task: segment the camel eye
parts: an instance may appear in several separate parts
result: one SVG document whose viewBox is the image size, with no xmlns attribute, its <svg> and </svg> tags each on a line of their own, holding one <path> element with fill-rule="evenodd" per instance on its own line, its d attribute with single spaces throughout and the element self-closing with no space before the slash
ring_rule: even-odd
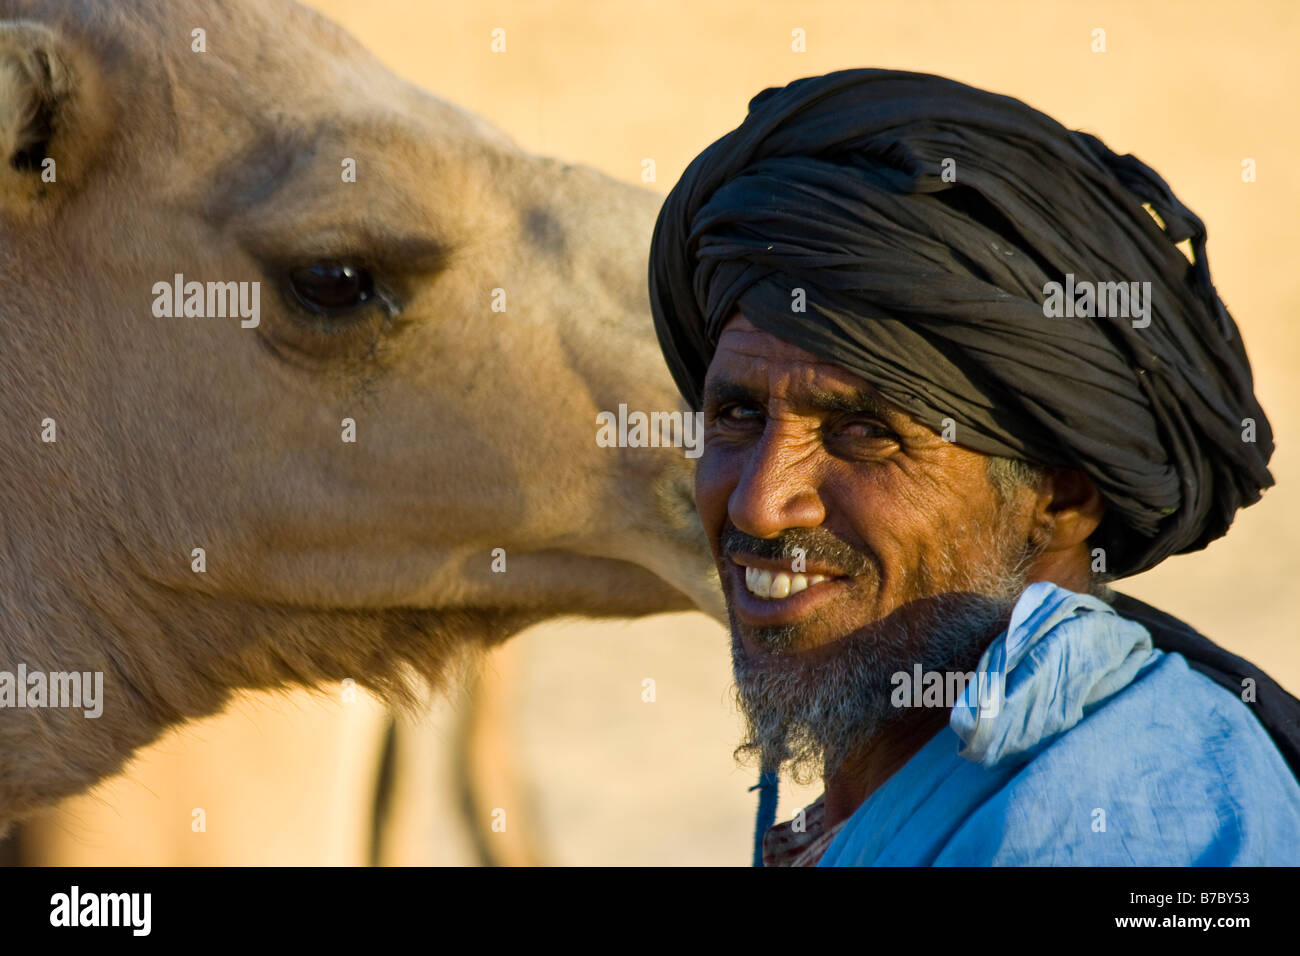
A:
<svg viewBox="0 0 1300 956">
<path fill-rule="evenodd" d="M 375 282 L 370 272 L 365 268 L 345 262 L 328 261 L 313 263 L 291 269 L 288 274 L 288 284 L 294 298 L 308 311 L 327 316 L 336 316 L 359 308 L 371 302 L 376 296 Z"/>
</svg>

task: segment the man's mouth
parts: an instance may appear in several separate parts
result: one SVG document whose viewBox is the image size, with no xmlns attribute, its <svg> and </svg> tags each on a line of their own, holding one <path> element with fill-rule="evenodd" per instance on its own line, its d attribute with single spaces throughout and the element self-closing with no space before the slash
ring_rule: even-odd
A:
<svg viewBox="0 0 1300 956">
<path fill-rule="evenodd" d="M 774 572 L 752 567 L 745 567 L 745 587 L 752 594 L 767 600 L 780 600 L 802 591 L 810 586 L 828 580 L 828 576 L 819 574 L 806 575 L 801 573 Z"/>
<path fill-rule="evenodd" d="M 774 626 L 796 622 L 839 594 L 847 587 L 851 577 L 834 573 L 830 568 L 808 568 L 799 572 L 794 571 L 790 562 L 772 561 L 739 554 L 729 556 L 728 562 L 731 579 L 734 610 L 743 623 L 753 626 Z"/>
</svg>

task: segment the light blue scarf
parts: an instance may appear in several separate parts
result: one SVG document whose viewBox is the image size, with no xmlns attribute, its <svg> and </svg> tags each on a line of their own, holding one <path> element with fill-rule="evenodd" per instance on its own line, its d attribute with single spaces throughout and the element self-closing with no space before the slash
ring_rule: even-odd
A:
<svg viewBox="0 0 1300 956">
<path fill-rule="evenodd" d="M 990 644 L 948 725 L 863 802 L 832 842 L 818 865 L 1300 865 L 1300 787 L 1265 730 L 1239 697 L 1188 667 L 1184 657 L 1154 649 L 1148 631 L 1095 598 L 1039 582 L 1028 587 L 1015 606 L 1007 631 Z M 977 696 L 977 686 L 1004 686 L 994 707 Z"/>
</svg>

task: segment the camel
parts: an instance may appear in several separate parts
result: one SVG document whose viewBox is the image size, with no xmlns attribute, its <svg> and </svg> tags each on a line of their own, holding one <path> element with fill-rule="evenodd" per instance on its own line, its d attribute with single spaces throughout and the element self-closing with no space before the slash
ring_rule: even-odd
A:
<svg viewBox="0 0 1300 956">
<path fill-rule="evenodd" d="M 402 81 L 328 20 L 286 0 L 0 0 L 0 639 L 0 672 L 102 677 L 101 714 L 79 706 L 0 706 L 0 828 L 106 777 L 166 729 L 219 711 L 235 692 L 353 681 L 395 707 L 418 707 L 426 687 L 445 687 L 457 661 L 555 615 L 630 616 L 696 608 L 722 614 L 713 568 L 691 501 L 692 461 L 680 447 L 600 447 L 597 418 L 624 405 L 647 412 L 683 409 L 654 341 L 645 293 L 645 256 L 659 198 L 589 169 L 527 154 L 491 125 Z"/>
</svg>

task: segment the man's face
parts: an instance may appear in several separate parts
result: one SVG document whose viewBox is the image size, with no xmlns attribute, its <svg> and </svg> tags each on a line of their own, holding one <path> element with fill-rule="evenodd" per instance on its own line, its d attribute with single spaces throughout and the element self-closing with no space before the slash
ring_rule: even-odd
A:
<svg viewBox="0 0 1300 956">
<path fill-rule="evenodd" d="M 1032 516 L 1027 497 L 1003 503 L 988 479 L 986 457 L 953 444 L 883 400 L 866 381 L 755 328 L 738 315 L 724 329 L 705 381 L 705 447 L 696 474 L 696 506 L 711 540 L 730 614 L 737 685 L 751 737 L 740 749 L 758 753 L 771 766 L 790 760 L 797 772 L 829 772 L 855 747 L 870 739 L 897 714 L 889 706 L 890 676 L 921 662 L 924 670 L 971 670 L 1024 586 Z"/>
</svg>

